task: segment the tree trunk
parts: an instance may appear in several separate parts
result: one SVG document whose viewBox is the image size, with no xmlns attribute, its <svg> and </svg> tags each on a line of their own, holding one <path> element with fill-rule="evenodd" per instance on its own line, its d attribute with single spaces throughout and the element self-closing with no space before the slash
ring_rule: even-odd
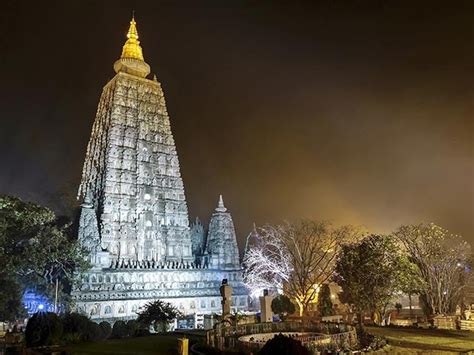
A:
<svg viewBox="0 0 474 355">
<path fill-rule="evenodd" d="M 298 304 L 298 306 L 299 316 L 302 317 L 304 313 L 304 308 L 303 303 L 302 305 L 299 301 Z"/>
<path fill-rule="evenodd" d="M 412 295 L 411 293 L 408 295 L 409 299 L 409 308 L 410 318 L 414 317 L 412 315 Z"/>
<path fill-rule="evenodd" d="M 377 325 L 381 326 L 382 324 L 382 314 L 379 310 L 375 310 L 373 313 L 372 318 L 373 322 Z"/>
<path fill-rule="evenodd" d="M 297 306 L 298 306 L 298 313 L 301 318 L 305 312 L 305 306 L 304 304 L 299 298 L 295 297 L 295 301 Z"/>
</svg>

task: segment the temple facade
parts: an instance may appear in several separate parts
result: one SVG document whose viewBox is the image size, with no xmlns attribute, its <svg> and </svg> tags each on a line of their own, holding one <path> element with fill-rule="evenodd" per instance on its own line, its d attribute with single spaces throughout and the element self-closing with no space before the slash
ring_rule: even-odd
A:
<svg viewBox="0 0 474 355">
<path fill-rule="evenodd" d="M 145 62 L 135 22 L 132 18 L 121 56 L 114 64 L 115 76 L 103 88 L 86 154 L 78 196 L 82 201 L 78 239 L 88 250 L 92 269 L 81 275 L 81 281 L 72 292 L 77 310 L 96 320 L 132 319 L 145 303 L 157 299 L 173 303 L 186 316 L 195 315 L 198 324 L 202 315 L 221 311 L 219 287 L 225 278 L 233 289 L 233 307 L 242 310 L 247 308 L 247 293 L 242 283 L 242 271 L 233 221 L 220 196 L 207 230 L 198 219 L 190 227 L 183 181 L 162 88 L 155 75 L 149 80 L 150 66 Z"/>
</svg>

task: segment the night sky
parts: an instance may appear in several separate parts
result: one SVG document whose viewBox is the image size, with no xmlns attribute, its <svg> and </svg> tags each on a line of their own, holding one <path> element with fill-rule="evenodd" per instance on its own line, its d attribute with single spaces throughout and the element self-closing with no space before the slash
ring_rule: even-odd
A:
<svg viewBox="0 0 474 355">
<path fill-rule="evenodd" d="M 207 224 L 220 192 L 235 221 L 241 242 L 253 226 L 304 217 L 360 225 L 374 232 L 389 232 L 402 223 L 434 222 L 474 242 L 474 122 L 474 1 L 337 1 L 311 2 L 215 1 L 164 2 L 156 1 L 2 1 L 0 39 L 0 192 L 51 206 L 60 214 L 69 213 L 80 179 L 84 156 L 102 87 L 114 76 L 113 63 L 119 56 L 134 8 L 145 58 L 163 86 L 180 161 L 191 220 L 198 214 Z"/>
</svg>

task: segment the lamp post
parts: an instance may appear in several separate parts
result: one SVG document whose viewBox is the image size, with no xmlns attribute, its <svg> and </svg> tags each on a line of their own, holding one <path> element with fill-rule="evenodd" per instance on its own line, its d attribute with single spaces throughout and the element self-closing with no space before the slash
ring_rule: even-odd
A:
<svg viewBox="0 0 474 355">
<path fill-rule="evenodd" d="M 54 309 L 54 313 L 58 314 L 57 313 L 57 309 L 58 293 L 58 278 L 56 278 L 55 288 L 55 292 Z"/>
</svg>

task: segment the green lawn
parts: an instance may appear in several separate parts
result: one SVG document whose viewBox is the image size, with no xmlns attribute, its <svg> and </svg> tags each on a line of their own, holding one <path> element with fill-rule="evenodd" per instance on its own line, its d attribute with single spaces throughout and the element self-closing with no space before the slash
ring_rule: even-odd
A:
<svg viewBox="0 0 474 355">
<path fill-rule="evenodd" d="M 428 353 L 445 354 L 474 351 L 474 332 L 448 330 L 426 329 L 412 329 L 383 327 L 366 327 L 370 334 L 383 336 L 388 339 L 389 344 L 400 350 L 404 349 L 405 351 L 409 350 L 413 353 Z"/>
<path fill-rule="evenodd" d="M 366 327 L 371 334 L 383 336 L 387 339 L 391 347 L 387 352 L 393 354 L 429 354 L 446 355 L 457 354 L 460 352 L 474 351 L 474 332 L 460 331 L 454 331 L 430 329 L 414 329 L 383 327 Z M 154 335 L 142 337 L 109 340 L 96 343 L 84 343 L 67 346 L 64 350 L 69 354 L 146 354 L 169 355 L 177 353 L 177 338 L 182 336 L 177 334 L 167 334 L 165 335 Z M 194 338 L 197 334 L 187 334 Z"/>
<path fill-rule="evenodd" d="M 92 342 L 76 344 L 68 346 L 64 349 L 68 354 L 135 354 L 139 355 L 144 354 L 149 354 L 166 355 L 177 354 L 177 341 L 178 335 L 172 334 L 166 335 L 153 335 L 141 337 L 108 340 L 100 342 Z"/>
</svg>

